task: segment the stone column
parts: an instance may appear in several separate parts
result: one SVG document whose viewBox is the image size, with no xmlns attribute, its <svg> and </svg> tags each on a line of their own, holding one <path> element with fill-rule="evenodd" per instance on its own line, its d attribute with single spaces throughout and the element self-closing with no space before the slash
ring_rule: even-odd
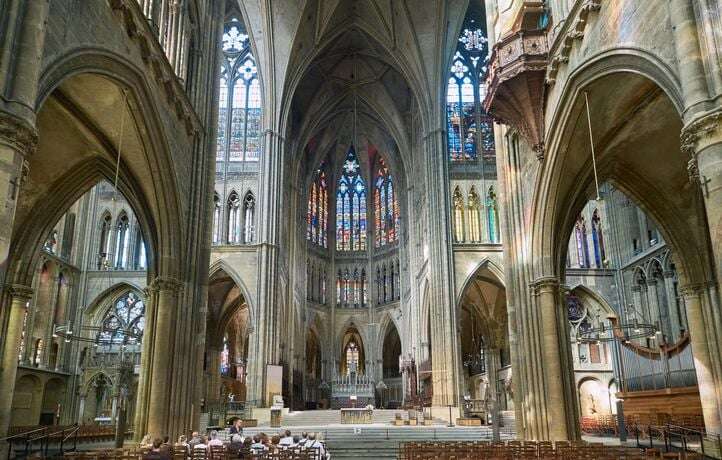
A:
<svg viewBox="0 0 722 460">
<path fill-rule="evenodd" d="M 27 163 L 26 158 L 34 151 L 37 141 L 37 134 L 34 127 L 11 115 L 0 111 L 0 283 L 4 282 L 8 261 L 9 252 L 16 206 L 23 178 L 27 173 Z"/>
<path fill-rule="evenodd" d="M 498 382 L 498 370 L 500 363 L 500 352 L 499 348 L 494 347 L 487 349 L 485 354 L 486 362 L 486 370 L 488 381 L 490 396 L 490 410 L 492 418 L 492 432 L 494 441 L 500 441 L 500 418 L 501 414 L 500 412 L 499 395 L 497 386 Z"/>
<path fill-rule="evenodd" d="M 722 434 L 722 424 L 720 418 L 720 406 L 714 379 L 712 358 L 710 354 L 707 338 L 702 302 L 703 285 L 685 286 L 682 291 L 685 301 L 694 362 L 706 431 L 710 433 Z"/>
<path fill-rule="evenodd" d="M 169 423 L 170 399 L 171 366 L 173 362 L 172 356 L 174 339 L 174 326 L 177 309 L 178 293 L 182 285 L 176 279 L 158 277 L 153 282 L 153 287 L 157 292 L 157 299 L 153 314 L 155 318 L 152 340 L 149 373 L 147 383 L 148 387 L 147 416 L 147 432 L 154 437 L 161 437 L 166 434 Z"/>
<path fill-rule="evenodd" d="M 4 438 L 7 434 L 11 418 L 11 413 L 17 369 L 20 344 L 23 330 L 23 323 L 27 302 L 32 298 L 32 290 L 26 286 L 14 285 L 8 285 L 6 291 L 5 302 L 9 306 L 7 330 L 5 337 L 0 372 L 0 414 L 0 438 Z M 0 453 L 4 452 L 4 446 L 0 446 Z"/>
<path fill-rule="evenodd" d="M 560 345 L 560 341 L 568 341 L 568 335 L 563 324 L 560 324 L 560 299 L 559 282 L 555 277 L 545 277 L 532 282 L 533 294 L 536 298 L 536 307 L 539 312 L 539 331 L 541 338 L 542 350 L 538 350 L 539 354 L 538 358 L 543 362 L 545 413 L 547 435 L 549 440 L 565 440 L 570 438 L 572 427 L 568 425 L 567 409 L 569 404 L 574 404 L 573 395 L 566 392 L 567 378 L 563 354 L 566 352 Z"/>
<path fill-rule="evenodd" d="M 206 402 L 210 405 L 219 403 L 220 401 L 219 391 L 221 383 L 220 366 L 220 358 L 221 350 L 215 347 L 209 347 L 207 352 L 208 354 L 208 367 L 209 373 L 208 392 Z"/>
<path fill-rule="evenodd" d="M 87 395 L 83 393 L 82 392 L 79 396 L 79 401 L 78 412 L 76 422 L 77 423 L 82 425 L 85 406 L 86 397 Z"/>
<path fill-rule="evenodd" d="M 446 131 L 441 127 L 424 134 L 425 175 L 427 184 L 426 192 L 429 234 L 429 295 L 431 330 L 431 358 L 432 364 L 433 406 L 442 406 L 451 405 L 458 407 L 462 390 L 461 363 L 459 347 L 455 296 L 453 290 L 453 267 L 450 243 L 452 237 L 452 226 L 449 218 L 451 206 L 448 188 L 448 157 L 446 153 Z"/>
</svg>

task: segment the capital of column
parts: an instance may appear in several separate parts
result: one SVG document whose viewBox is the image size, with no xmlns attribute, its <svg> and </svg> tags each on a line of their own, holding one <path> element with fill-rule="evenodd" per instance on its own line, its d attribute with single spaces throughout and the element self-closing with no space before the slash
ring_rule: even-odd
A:
<svg viewBox="0 0 722 460">
<path fill-rule="evenodd" d="M 710 113 L 705 114 L 689 123 L 683 128 L 680 136 L 681 150 L 689 155 L 688 166 L 688 174 L 691 182 L 700 182 L 700 176 L 697 155 L 700 151 L 711 145 L 722 143 L 722 110 L 717 110 Z"/>
<path fill-rule="evenodd" d="M 178 291 L 182 288 L 183 284 L 182 282 L 174 278 L 168 277 L 163 277 L 159 276 L 152 281 L 147 289 L 154 291 Z"/>
<path fill-rule="evenodd" d="M 7 112 L 0 111 L 0 143 L 9 146 L 26 157 L 32 154 L 36 150 L 38 139 L 37 129 L 25 121 Z"/>
<path fill-rule="evenodd" d="M 665 270 L 663 274 L 665 278 L 673 278 L 675 274 L 676 273 L 672 270 Z"/>
<path fill-rule="evenodd" d="M 530 287 L 536 295 L 547 292 L 553 291 L 557 291 L 560 287 L 560 283 L 557 277 L 551 276 L 545 276 L 536 279 L 529 284 Z"/>
<path fill-rule="evenodd" d="M 700 117 L 686 125 L 682 130 L 680 137 L 682 151 L 688 153 L 692 158 L 700 150 L 708 145 L 716 143 L 722 143 L 722 110 L 716 110 Z"/>
<path fill-rule="evenodd" d="M 703 283 L 696 283 L 684 285 L 679 287 L 679 291 L 682 296 L 686 298 L 697 297 L 701 297 L 704 291 L 713 285 L 715 283 L 709 282 Z"/>
<path fill-rule="evenodd" d="M 33 292 L 32 288 L 23 285 L 11 284 L 6 284 L 6 290 L 10 296 L 14 299 L 16 299 L 28 301 L 32 298 Z"/>
<path fill-rule="evenodd" d="M 281 141 L 285 141 L 285 137 L 280 133 L 274 130 L 269 129 L 265 129 L 267 130 L 264 130 L 264 135 L 275 137 L 281 140 Z"/>
<path fill-rule="evenodd" d="M 632 291 L 635 292 L 641 292 L 641 286 L 639 285 L 633 285 L 631 288 Z"/>
</svg>

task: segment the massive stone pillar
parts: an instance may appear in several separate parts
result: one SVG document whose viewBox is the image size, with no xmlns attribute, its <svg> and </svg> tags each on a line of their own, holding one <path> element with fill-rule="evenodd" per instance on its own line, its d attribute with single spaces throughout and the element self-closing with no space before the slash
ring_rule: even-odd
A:
<svg viewBox="0 0 722 460">
<path fill-rule="evenodd" d="M 444 129 L 436 129 L 426 134 L 424 141 L 427 188 L 427 206 L 429 229 L 429 256 L 430 276 L 429 303 L 430 307 L 432 371 L 433 406 L 460 405 L 459 396 L 461 392 L 461 365 L 458 338 L 456 307 L 453 290 L 453 269 L 450 243 L 452 234 L 449 216 L 450 206 L 447 186 L 448 182 L 448 160 L 445 147 L 446 135 Z"/>
<path fill-rule="evenodd" d="M 4 96 L 0 103 L 0 284 L 4 283 L 16 204 L 27 158 L 34 150 L 37 140 L 35 129 L 35 107 L 40 70 L 49 4 L 49 0 L 41 0 L 30 2 L 19 0 L 9 0 L 4 3 L 4 15 L 12 19 L 7 21 L 7 27 L 0 30 L 0 93 Z"/>
<path fill-rule="evenodd" d="M 705 317 L 703 305 L 703 298 L 704 286 L 684 286 L 682 291 L 685 301 L 693 356 L 705 425 L 707 432 L 721 434 L 722 430 L 720 411 L 720 404 L 715 383 L 714 369 L 707 335 L 705 331 Z"/>
<path fill-rule="evenodd" d="M 154 438 L 166 435 L 169 424 L 171 372 L 179 372 L 179 369 L 173 369 L 174 360 L 173 355 L 174 329 L 178 311 L 178 297 L 181 286 L 179 282 L 170 278 L 157 278 L 153 283 L 153 287 L 157 291 L 153 314 L 155 318 L 155 326 L 153 332 L 151 363 L 148 382 L 149 388 L 149 396 L 147 404 L 147 430 Z"/>
<path fill-rule="evenodd" d="M 542 349 L 537 351 L 536 355 L 530 358 L 541 360 L 543 373 L 544 403 L 545 409 L 542 416 L 546 425 L 546 438 L 550 440 L 562 440 L 575 437 L 576 427 L 576 419 L 572 409 L 575 403 L 574 392 L 569 386 L 570 364 L 569 353 L 570 349 L 568 339 L 569 335 L 564 320 L 566 313 L 561 307 L 559 284 L 558 279 L 551 277 L 539 278 L 532 284 L 533 294 L 536 300 L 536 307 L 539 313 L 538 332 L 541 336 Z"/>
<path fill-rule="evenodd" d="M 32 290 L 25 286 L 11 285 L 6 288 L 5 304 L 8 309 L 8 326 L 3 348 L 0 375 L 0 413 L 0 438 L 4 438 L 7 434 L 11 418 L 11 412 L 20 346 L 23 328 L 23 322 L 26 311 L 26 305 L 32 296 Z M 4 446 L 0 446 L 0 453 L 4 452 Z"/>
<path fill-rule="evenodd" d="M 266 130 L 264 151 L 261 168 L 262 173 L 260 178 L 261 190 L 259 201 L 259 207 L 264 210 L 263 218 L 259 223 L 259 248 L 258 252 L 259 262 L 259 272 L 258 301 L 254 315 L 257 327 L 249 342 L 249 358 L 248 391 L 247 400 L 261 407 L 271 403 L 267 399 L 267 365 L 279 363 L 280 356 L 278 322 L 281 307 L 278 303 L 278 248 L 279 233 L 281 180 L 283 176 L 283 164 L 281 160 L 283 149 L 283 139 L 276 131 Z"/>
<path fill-rule="evenodd" d="M 688 168 L 691 183 L 698 187 L 710 234 L 714 270 L 703 279 L 691 280 L 704 286 L 704 297 L 687 289 L 685 303 L 706 427 L 708 431 L 720 433 L 720 408 L 722 404 L 722 363 L 720 359 L 722 338 L 722 321 L 719 310 L 719 287 L 722 280 L 722 105 L 719 100 L 722 95 L 722 78 L 720 74 L 720 59 L 722 53 L 717 45 L 721 37 L 716 23 L 722 8 L 719 3 L 700 0 L 669 0 L 669 10 L 677 59 L 677 66 L 684 104 L 683 117 L 684 127 L 681 134 L 681 150 L 689 155 Z"/>
</svg>

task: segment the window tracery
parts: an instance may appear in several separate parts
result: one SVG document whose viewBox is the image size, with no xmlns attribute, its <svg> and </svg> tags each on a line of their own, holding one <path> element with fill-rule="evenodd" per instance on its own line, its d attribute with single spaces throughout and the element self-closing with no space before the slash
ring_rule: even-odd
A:
<svg viewBox="0 0 722 460">
<path fill-rule="evenodd" d="M 447 147 L 451 162 L 476 161 L 479 154 L 494 154 L 494 142 L 492 121 L 482 106 L 486 93 L 485 81 L 488 64 L 488 41 L 485 35 L 483 14 L 478 8 L 470 7 L 457 43 L 457 47 L 449 71 L 446 106 L 447 116 Z"/>
<path fill-rule="evenodd" d="M 479 200 L 479 198 L 473 185 L 468 196 L 468 208 L 469 230 L 469 242 L 481 242 L 480 229 Z"/>
<path fill-rule="evenodd" d="M 464 242 L 464 228 L 465 224 L 464 211 L 464 201 L 458 186 L 454 191 L 452 199 L 454 219 L 454 237 L 456 242 Z"/>
<path fill-rule="evenodd" d="M 307 218 L 307 240 L 321 247 L 326 248 L 327 244 L 328 208 L 328 188 L 324 162 L 315 173 L 314 180 L 311 185 L 308 201 Z"/>
<path fill-rule="evenodd" d="M 398 237 L 399 216 L 398 215 L 398 206 L 394 192 L 393 179 L 382 157 L 379 162 L 379 166 L 376 174 L 374 199 L 375 225 L 375 247 L 381 247 L 396 241 Z"/>
<path fill-rule="evenodd" d="M 115 265 L 116 269 L 122 269 L 127 268 L 129 233 L 129 220 L 127 214 L 121 213 L 117 221 L 116 236 L 116 249 L 115 254 L 116 260 Z"/>
<path fill-rule="evenodd" d="M 366 249 L 367 212 L 366 207 L 366 185 L 360 174 L 360 166 L 353 146 L 350 146 L 343 167 L 343 171 L 337 187 L 336 202 L 336 249 L 340 251 L 362 251 Z"/>
<path fill-rule="evenodd" d="M 259 161 L 261 143 L 260 132 L 262 109 L 260 86 L 257 67 L 250 46 L 250 40 L 242 23 L 237 18 L 233 18 L 225 24 L 222 40 L 223 59 L 221 64 L 219 101 L 218 128 L 216 143 L 217 161 L 231 161 L 254 162 Z"/>
<path fill-rule="evenodd" d="M 487 220 L 489 240 L 492 243 L 499 243 L 500 239 L 499 234 L 498 207 L 496 194 L 493 186 L 491 186 L 488 191 L 486 200 L 487 212 Z"/>
<path fill-rule="evenodd" d="M 144 331 L 145 321 L 145 307 L 143 301 L 132 291 L 127 293 L 117 300 L 112 308 L 108 310 L 103 318 L 98 336 L 98 341 L 108 344 L 135 344 L 139 343 Z"/>
</svg>

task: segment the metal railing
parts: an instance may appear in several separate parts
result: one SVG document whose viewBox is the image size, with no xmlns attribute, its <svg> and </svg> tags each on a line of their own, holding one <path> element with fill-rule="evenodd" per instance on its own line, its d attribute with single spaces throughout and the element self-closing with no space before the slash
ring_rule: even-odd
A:
<svg viewBox="0 0 722 460">
<path fill-rule="evenodd" d="M 700 453 L 706 458 L 710 458 L 719 459 L 722 452 L 722 439 L 720 435 L 707 433 L 701 430 L 669 424 L 659 426 L 651 425 L 641 426 L 637 425 L 632 428 L 635 434 L 637 447 L 644 448 L 652 448 L 664 446 L 664 452 L 670 452 L 680 451 L 687 452 Z M 642 439 L 646 436 L 646 440 Z"/>
<path fill-rule="evenodd" d="M 51 431 L 54 427 L 50 426 L 38 428 L 9 436 L 0 440 L 0 443 L 5 442 L 8 444 L 8 460 L 13 457 L 13 452 L 15 452 L 15 458 L 27 458 L 35 452 L 39 452 L 44 458 L 48 457 L 48 453 L 51 442 L 58 444 L 57 448 L 60 455 L 67 451 L 73 451 L 77 450 L 77 441 L 79 426 L 76 424 L 69 427 L 65 427 L 59 430 Z M 69 449 L 65 449 L 71 437 L 73 447 Z M 24 447 L 18 450 L 15 446 L 21 443 Z"/>
</svg>

